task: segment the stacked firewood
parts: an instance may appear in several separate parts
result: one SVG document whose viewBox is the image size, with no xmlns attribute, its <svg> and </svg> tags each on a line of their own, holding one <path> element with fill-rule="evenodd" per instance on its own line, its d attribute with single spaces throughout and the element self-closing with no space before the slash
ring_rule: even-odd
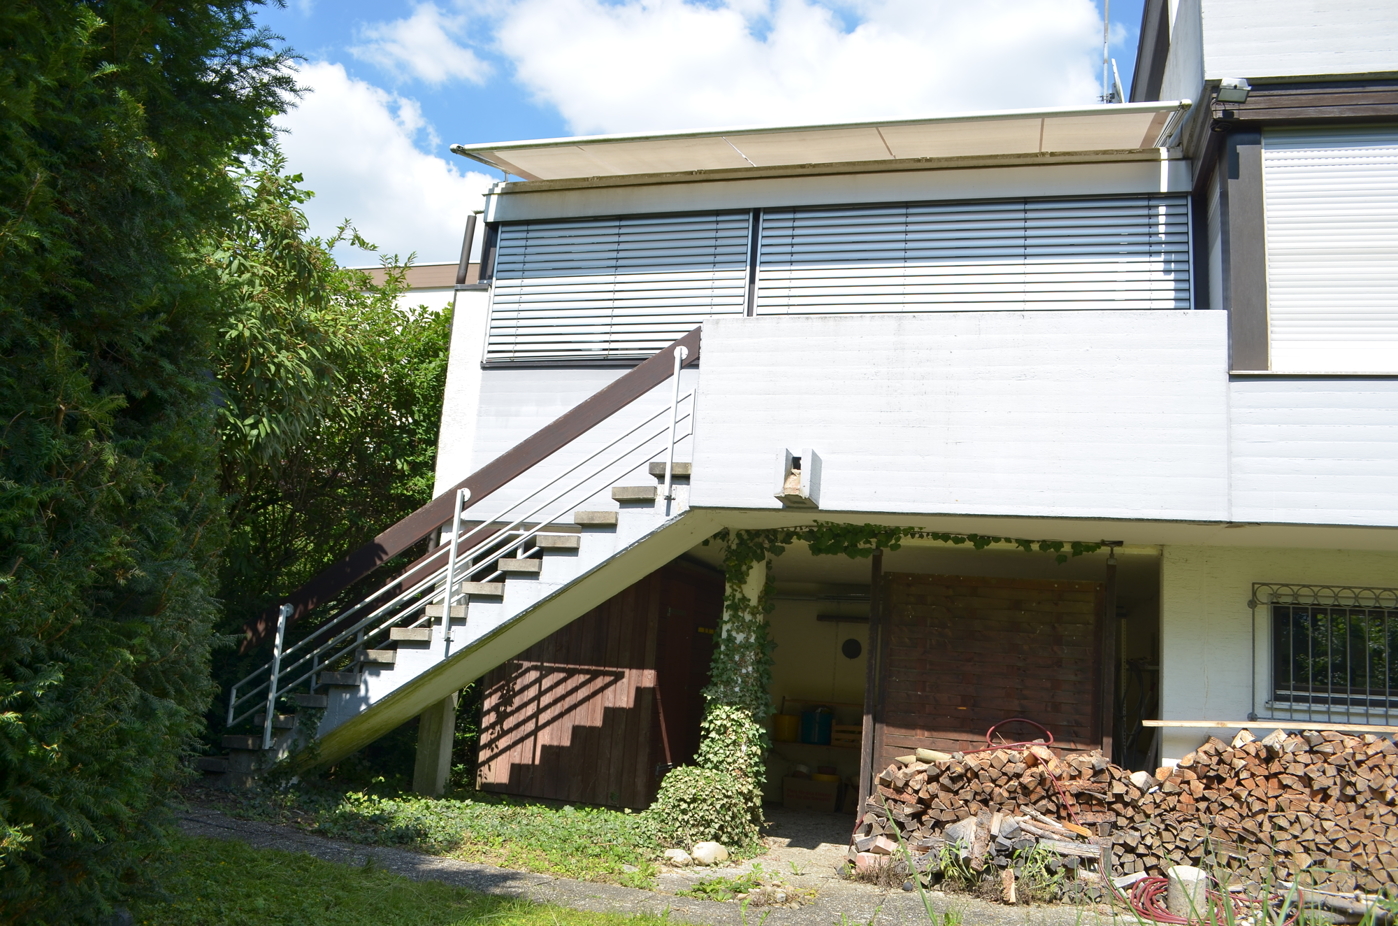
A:
<svg viewBox="0 0 1398 926">
<path fill-rule="evenodd" d="M 901 835 L 914 851 L 926 851 L 954 839 L 966 844 L 981 838 L 988 861 L 997 862 L 1033 841 L 1059 856 L 1092 859 L 1108 845 L 1115 875 L 1138 873 L 1160 874 L 1176 863 L 1235 868 L 1254 878 L 1268 876 L 1288 880 L 1307 870 L 1316 881 L 1344 890 L 1375 890 L 1398 881 L 1398 747 L 1388 738 L 1344 736 L 1331 732 L 1288 735 L 1279 731 L 1259 741 L 1245 730 L 1229 744 L 1213 738 L 1172 768 L 1149 773 L 1125 771 L 1096 752 L 1059 755 L 1043 745 L 952 755 L 922 750 L 889 766 L 879 777 L 877 790 L 855 834 L 855 851 L 886 850 L 888 839 Z M 869 839 L 885 836 L 877 848 Z"/>
</svg>

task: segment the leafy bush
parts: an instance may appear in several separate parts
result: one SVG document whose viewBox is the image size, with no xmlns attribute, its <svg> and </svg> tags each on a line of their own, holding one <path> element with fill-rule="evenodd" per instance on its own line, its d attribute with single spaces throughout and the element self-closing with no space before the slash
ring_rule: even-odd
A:
<svg viewBox="0 0 1398 926">
<path fill-rule="evenodd" d="M 664 779 L 655 800 L 646 813 L 663 845 L 688 848 L 701 841 L 716 841 L 729 848 L 744 849 L 754 847 L 758 840 L 758 826 L 754 819 L 752 790 L 747 778 L 704 768 L 685 766 L 671 770 Z"/>
<path fill-rule="evenodd" d="M 162 833 L 164 800 L 210 696 L 209 653 L 217 604 L 211 593 L 226 524 L 217 485 L 216 397 L 211 374 L 217 315 L 214 280 L 196 255 L 205 231 L 228 221 L 236 194 L 226 165 L 270 140 L 270 120 L 293 88 L 284 55 L 253 25 L 247 0 L 152 4 L 143 0 L 6 0 L 0 11 L 0 416 L 0 922 L 67 923 L 98 920 L 145 876 L 151 841 Z"/>
</svg>

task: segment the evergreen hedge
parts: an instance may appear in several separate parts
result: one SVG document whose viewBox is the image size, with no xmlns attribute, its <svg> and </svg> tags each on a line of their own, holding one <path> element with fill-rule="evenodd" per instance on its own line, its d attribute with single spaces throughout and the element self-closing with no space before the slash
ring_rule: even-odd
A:
<svg viewBox="0 0 1398 926">
<path fill-rule="evenodd" d="M 208 671 L 215 581 L 226 526 L 218 486 L 217 410 L 211 358 L 218 323 L 210 272 L 197 256 L 202 231 L 223 224 L 237 193 L 225 165 L 270 141 L 269 121 L 293 91 L 284 53 L 253 25 L 246 0 L 187 2 L 9 0 L 0 6 L 0 922 L 54 923 L 98 920 L 140 885 L 144 861 L 162 833 L 164 799 L 211 694 Z"/>
</svg>

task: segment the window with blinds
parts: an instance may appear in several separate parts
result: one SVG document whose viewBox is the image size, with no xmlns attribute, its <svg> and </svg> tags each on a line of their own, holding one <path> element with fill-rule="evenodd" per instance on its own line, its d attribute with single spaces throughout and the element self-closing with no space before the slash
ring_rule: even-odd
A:
<svg viewBox="0 0 1398 926">
<path fill-rule="evenodd" d="M 1325 130 L 1269 130 L 1263 133 L 1263 171 L 1271 370 L 1282 372 L 1398 373 L 1398 127 L 1384 127 L 1332 127 Z"/>
<path fill-rule="evenodd" d="M 1029 200 L 839 208 L 769 209 L 762 214 L 756 314 L 837 314 L 977 309 L 1186 309 L 1190 307 L 1189 217 L 1187 200 L 1180 196 Z"/>
<path fill-rule="evenodd" d="M 487 363 L 643 360 L 710 317 L 745 313 L 750 237 L 750 213 L 721 213 L 513 223 L 500 226 L 492 290 L 490 324 L 485 359 Z"/>
</svg>

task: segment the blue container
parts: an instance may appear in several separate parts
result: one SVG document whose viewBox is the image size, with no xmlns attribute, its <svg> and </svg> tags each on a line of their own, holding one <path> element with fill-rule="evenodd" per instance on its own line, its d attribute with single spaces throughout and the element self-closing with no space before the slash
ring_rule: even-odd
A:
<svg viewBox="0 0 1398 926">
<path fill-rule="evenodd" d="M 832 740 L 833 711 L 830 707 L 819 706 L 802 712 L 800 738 L 802 743 L 821 745 L 829 745 Z"/>
</svg>

